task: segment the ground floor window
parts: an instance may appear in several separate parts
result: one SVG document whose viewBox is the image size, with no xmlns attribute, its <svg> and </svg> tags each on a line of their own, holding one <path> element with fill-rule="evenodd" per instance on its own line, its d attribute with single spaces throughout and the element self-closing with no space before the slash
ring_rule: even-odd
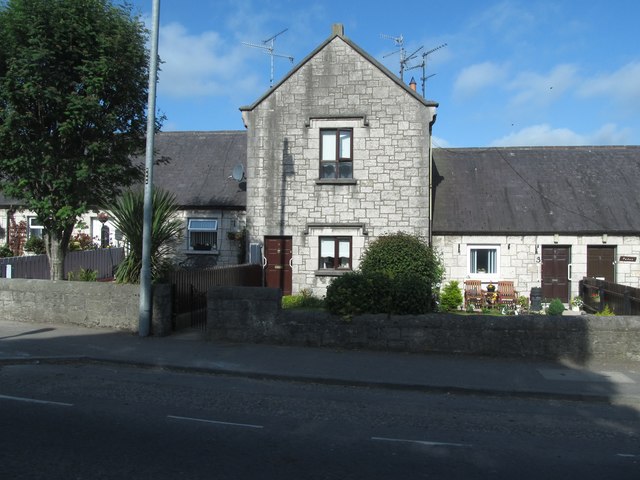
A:
<svg viewBox="0 0 640 480">
<path fill-rule="evenodd" d="M 319 269 L 339 269 L 348 270 L 352 268 L 352 244 L 351 237 L 320 237 L 320 248 Z"/>
<path fill-rule="evenodd" d="M 217 250 L 217 233 L 218 223 L 217 219 L 205 218 L 200 218 L 198 219 L 188 219 L 188 233 L 187 237 L 188 241 L 188 250 Z"/>
<path fill-rule="evenodd" d="M 43 234 L 44 228 L 41 222 L 35 217 L 28 217 L 28 238 L 33 237 L 31 236 L 42 238 Z"/>
<path fill-rule="evenodd" d="M 497 274 L 499 265 L 498 264 L 499 254 L 497 246 L 469 246 L 469 274 Z"/>
</svg>

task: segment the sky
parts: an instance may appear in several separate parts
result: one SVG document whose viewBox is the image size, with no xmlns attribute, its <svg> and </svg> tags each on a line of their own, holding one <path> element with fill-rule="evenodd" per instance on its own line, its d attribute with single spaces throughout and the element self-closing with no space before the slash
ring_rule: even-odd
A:
<svg viewBox="0 0 640 480">
<path fill-rule="evenodd" d="M 271 66 L 267 40 L 273 37 L 274 67 L 274 84 L 284 78 L 290 70 L 330 36 L 333 23 L 342 23 L 347 37 L 399 76 L 401 51 L 414 58 L 406 62 L 405 83 L 414 77 L 420 93 L 423 74 L 421 63 L 426 60 L 426 98 L 439 103 L 433 134 L 435 147 L 543 146 L 548 145 L 640 145 L 640 3 L 636 0 L 451 0 L 443 1 L 321 0 L 161 0 L 159 50 L 162 62 L 157 91 L 157 109 L 167 117 L 162 130 L 244 130 L 239 107 L 251 104 L 269 90 Z M 152 0 L 132 0 L 134 11 L 150 26 Z M 395 40 L 402 37 L 402 46 Z"/>
</svg>

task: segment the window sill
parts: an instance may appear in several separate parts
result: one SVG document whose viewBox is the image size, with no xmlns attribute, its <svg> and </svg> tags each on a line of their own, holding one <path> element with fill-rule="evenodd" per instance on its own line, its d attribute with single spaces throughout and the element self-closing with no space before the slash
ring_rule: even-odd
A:
<svg viewBox="0 0 640 480">
<path fill-rule="evenodd" d="M 353 271 L 350 269 L 343 269 L 339 270 L 335 269 L 322 269 L 320 270 L 316 270 L 314 273 L 315 276 L 330 276 L 337 277 L 335 276 L 340 276 Z"/>
<path fill-rule="evenodd" d="M 213 250 L 183 250 L 183 253 L 187 255 L 218 255 L 219 251 L 215 249 L 211 249 Z"/>
<path fill-rule="evenodd" d="M 357 185 L 357 180 L 352 178 L 330 179 L 332 178 L 322 178 L 315 181 L 316 185 Z"/>
</svg>

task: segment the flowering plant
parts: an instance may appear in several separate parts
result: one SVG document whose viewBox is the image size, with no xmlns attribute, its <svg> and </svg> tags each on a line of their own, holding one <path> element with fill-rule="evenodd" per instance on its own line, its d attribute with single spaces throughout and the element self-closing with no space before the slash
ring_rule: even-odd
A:
<svg viewBox="0 0 640 480">
<path fill-rule="evenodd" d="M 584 302 L 580 296 L 575 296 L 571 301 L 571 305 L 575 307 L 582 307 Z"/>
</svg>

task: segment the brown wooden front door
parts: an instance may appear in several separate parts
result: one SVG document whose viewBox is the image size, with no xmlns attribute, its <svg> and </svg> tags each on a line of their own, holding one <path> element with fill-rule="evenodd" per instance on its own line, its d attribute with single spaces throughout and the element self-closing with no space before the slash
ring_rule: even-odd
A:
<svg viewBox="0 0 640 480">
<path fill-rule="evenodd" d="M 265 256 L 266 260 L 265 271 L 265 281 L 267 287 L 276 288 L 280 288 L 284 295 L 292 295 L 292 270 L 291 266 L 292 252 L 292 237 L 265 237 Z"/>
<path fill-rule="evenodd" d="M 615 278 L 615 247 L 607 246 L 587 246 L 587 277 L 603 279 L 608 282 L 614 282 Z"/>
<path fill-rule="evenodd" d="M 544 299 L 550 300 L 557 298 L 564 302 L 569 302 L 569 267 L 570 247 L 548 246 L 542 246 L 542 294 Z"/>
</svg>

